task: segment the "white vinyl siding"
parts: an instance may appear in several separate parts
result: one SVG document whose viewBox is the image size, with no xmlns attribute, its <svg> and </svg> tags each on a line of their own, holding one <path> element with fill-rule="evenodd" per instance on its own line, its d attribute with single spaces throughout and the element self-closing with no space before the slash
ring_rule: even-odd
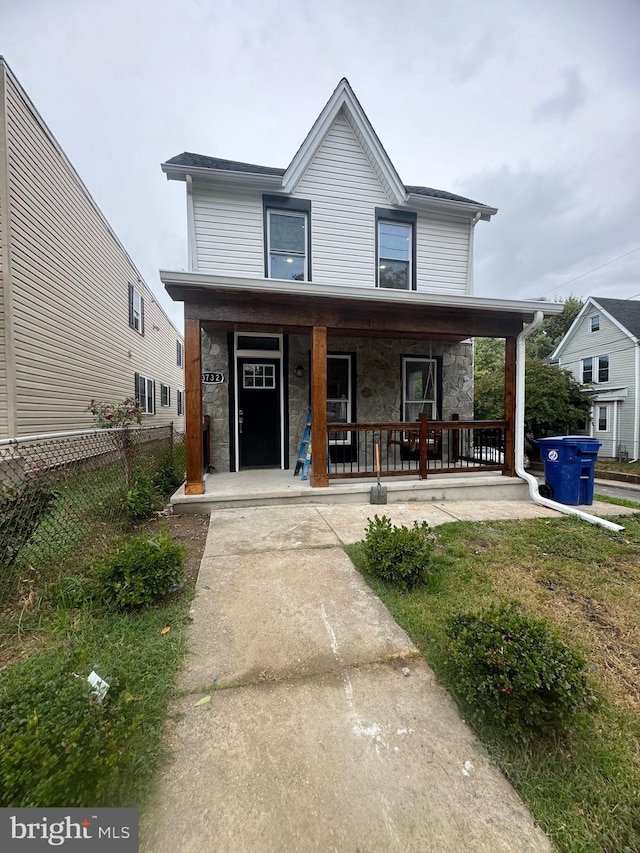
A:
<svg viewBox="0 0 640 853">
<path fill-rule="evenodd" d="M 340 114 L 296 188 L 295 195 L 310 199 L 312 203 L 312 253 L 314 282 L 353 285 L 376 287 L 375 229 L 375 207 L 392 208 L 392 203 L 344 115 Z M 416 238 L 417 260 L 417 291 L 466 295 L 469 255 L 470 228 L 468 219 L 444 219 L 417 211 Z"/>
<path fill-rule="evenodd" d="M 175 388 L 184 386 L 183 370 L 176 365 L 176 330 L 161 309 L 59 146 L 9 73 L 7 76 L 8 149 L 10 162 L 11 250 L 13 298 L 14 347 L 16 363 L 16 435 L 23 435 L 91 427 L 94 421 L 85 411 L 90 399 L 117 400 L 132 395 L 135 370 Z M 145 337 L 128 327 L 128 282 L 133 282 L 145 300 Z M 167 407 L 154 420 L 154 425 L 174 420 L 178 429 L 182 429 L 175 406 Z"/>
<path fill-rule="evenodd" d="M 626 334 L 603 313 L 594 307 L 592 311 L 586 313 L 562 352 L 559 366 L 571 371 L 578 382 L 582 382 L 582 363 L 585 358 L 593 358 L 593 388 L 597 394 L 606 393 L 607 389 L 627 389 L 627 397 L 618 403 L 611 403 L 611 419 L 608 429 L 612 429 L 614 422 L 614 406 L 617 406 L 615 422 L 616 436 L 612 436 L 611 442 L 599 452 L 603 455 L 611 455 L 616 452 L 613 444 L 622 444 L 630 454 L 638 455 L 640 448 L 634 446 L 634 430 L 637 394 L 635 383 L 635 345 L 632 339 Z M 609 377 L 606 383 L 598 383 L 598 356 L 609 355 Z M 591 331 L 591 316 L 599 315 L 600 321 L 599 330 L 595 333 Z M 594 436 L 596 423 L 592 423 L 591 429 Z M 595 403 L 596 409 L 606 403 Z"/>
<path fill-rule="evenodd" d="M 230 189 L 193 182 L 193 202 L 195 225 L 195 239 L 198 271 L 239 276 L 265 277 L 262 196 L 261 192 L 254 190 Z"/>
<path fill-rule="evenodd" d="M 376 275 L 375 230 L 375 207 L 391 207 L 391 202 L 349 125 L 341 112 L 330 130 L 295 190 L 295 195 L 310 200 L 312 205 L 312 258 L 313 282 L 321 284 L 338 284 L 375 287 Z"/>
<path fill-rule="evenodd" d="M 447 295 L 462 296 L 467 295 L 467 282 L 469 263 L 470 241 L 470 225 L 468 220 L 436 218 L 419 213 L 417 221 L 417 291 L 435 292 Z"/>
<path fill-rule="evenodd" d="M 393 204 L 343 113 L 340 113 L 292 195 L 311 202 L 311 279 L 316 283 L 376 287 L 375 207 L 391 208 Z M 262 196 L 260 192 L 194 180 L 193 196 L 198 272 L 264 278 L 264 242 Z M 470 224 L 468 218 L 444 217 L 417 211 L 417 290 L 464 296 L 467 290 L 470 244 Z"/>
</svg>

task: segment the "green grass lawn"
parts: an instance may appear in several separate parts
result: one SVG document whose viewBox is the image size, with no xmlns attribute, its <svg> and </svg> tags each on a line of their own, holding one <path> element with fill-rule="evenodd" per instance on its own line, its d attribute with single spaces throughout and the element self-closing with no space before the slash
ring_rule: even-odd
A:
<svg viewBox="0 0 640 853">
<path fill-rule="evenodd" d="M 455 676 L 449 664 L 445 624 L 449 616 L 508 601 L 518 601 L 526 612 L 546 619 L 556 627 L 565 641 L 585 654 L 596 690 L 601 698 L 600 707 L 564 738 L 548 738 L 522 747 L 509 742 L 498 732 L 474 717 L 472 709 L 464 708 L 464 714 L 560 851 L 583 853 L 638 853 L 640 849 L 640 514 L 624 517 L 625 532 L 616 534 L 574 519 L 497 522 L 457 522 L 437 527 L 436 576 L 431 585 L 403 593 L 367 575 L 362 543 L 346 547 L 348 554 L 399 623 L 404 628 L 455 698 Z"/>
<path fill-rule="evenodd" d="M 640 462 L 619 462 L 613 459 L 609 460 L 605 460 L 598 458 L 596 465 L 596 477 L 598 470 L 640 475 Z"/>
<path fill-rule="evenodd" d="M 173 594 L 163 604 L 130 612 L 112 612 L 83 607 L 58 606 L 40 618 L 40 626 L 26 625 L 26 631 L 32 631 L 28 657 L 2 671 L 0 688 L 0 807 L 143 806 L 162 755 L 162 738 L 169 698 L 175 688 L 175 673 L 180 667 L 186 646 L 187 615 L 194 588 L 190 582 L 180 593 Z M 111 687 L 100 705 L 88 695 L 87 676 L 94 669 Z"/>
</svg>

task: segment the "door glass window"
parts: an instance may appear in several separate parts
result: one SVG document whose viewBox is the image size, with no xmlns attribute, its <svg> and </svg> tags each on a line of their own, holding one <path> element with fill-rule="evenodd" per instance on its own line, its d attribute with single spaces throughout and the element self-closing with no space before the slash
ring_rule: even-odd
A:
<svg viewBox="0 0 640 853">
<path fill-rule="evenodd" d="M 275 365 L 269 364 L 243 364 L 243 388 L 248 389 L 274 389 L 276 385 Z"/>
</svg>

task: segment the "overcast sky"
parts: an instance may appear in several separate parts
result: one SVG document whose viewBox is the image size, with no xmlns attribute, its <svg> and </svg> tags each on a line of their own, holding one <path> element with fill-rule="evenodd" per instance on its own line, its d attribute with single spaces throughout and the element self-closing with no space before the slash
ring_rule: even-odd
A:
<svg viewBox="0 0 640 853">
<path fill-rule="evenodd" d="M 640 297 L 640 0 L 236 0 L 0 0 L 0 50 L 144 276 L 176 324 L 182 324 L 181 306 L 172 303 L 159 282 L 158 269 L 186 269 L 186 209 L 183 183 L 167 182 L 159 163 L 184 150 L 264 165 L 286 167 L 340 79 L 346 75 L 403 181 L 452 191 L 499 208 L 497 217 L 476 227 L 475 293 L 479 296 L 522 298 L 581 296 Z"/>
</svg>

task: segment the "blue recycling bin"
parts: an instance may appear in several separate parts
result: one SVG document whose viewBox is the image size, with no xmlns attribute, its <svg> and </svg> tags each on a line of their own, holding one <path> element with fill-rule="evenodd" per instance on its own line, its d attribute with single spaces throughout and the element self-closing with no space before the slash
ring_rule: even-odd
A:
<svg viewBox="0 0 640 853">
<path fill-rule="evenodd" d="M 541 455 L 544 463 L 545 481 L 550 497 L 557 502 L 569 505 L 591 505 L 593 501 L 595 470 L 598 450 L 602 446 L 600 441 L 586 436 L 557 436 L 535 440 L 540 447 Z"/>
</svg>

